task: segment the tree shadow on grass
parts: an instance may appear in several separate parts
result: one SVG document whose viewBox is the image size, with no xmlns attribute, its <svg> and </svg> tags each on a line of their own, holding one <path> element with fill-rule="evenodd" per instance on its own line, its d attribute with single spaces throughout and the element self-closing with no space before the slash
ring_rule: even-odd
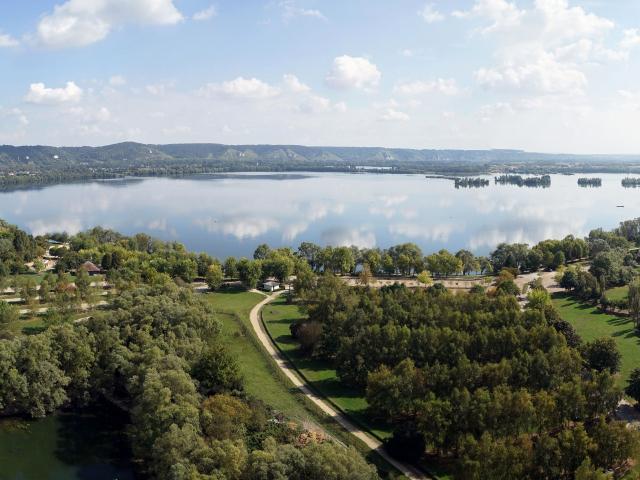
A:
<svg viewBox="0 0 640 480">
<path fill-rule="evenodd" d="M 47 328 L 43 326 L 28 326 L 22 328 L 22 333 L 26 335 L 35 335 L 44 332 Z"/>
</svg>

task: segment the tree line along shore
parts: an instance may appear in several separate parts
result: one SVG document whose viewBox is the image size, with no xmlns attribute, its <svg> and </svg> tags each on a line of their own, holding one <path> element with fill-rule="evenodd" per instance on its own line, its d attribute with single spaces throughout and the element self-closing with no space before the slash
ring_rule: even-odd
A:
<svg viewBox="0 0 640 480">
<path fill-rule="evenodd" d="M 292 285 L 286 300 L 304 313 L 290 328 L 302 356 L 332 366 L 339 382 L 366 398 L 366 416 L 388 429 L 387 449 L 401 459 L 431 469 L 435 465 L 457 478 L 501 478 L 505 467 L 519 478 L 620 478 L 633 470 L 640 446 L 638 434 L 612 415 L 624 393 L 617 379 L 621 358 L 610 338 L 583 341 L 570 323 L 563 319 L 540 281 L 528 285 L 526 308 L 521 308 L 518 275 L 555 269 L 561 286 L 582 300 L 607 306 L 607 292 L 628 285 L 625 308 L 633 318 L 640 318 L 640 288 L 637 284 L 640 219 L 623 222 L 614 231 L 593 230 L 588 237 L 541 241 L 537 245 L 501 244 L 485 258 L 463 249 L 454 253 L 443 250 L 427 255 L 411 243 L 380 249 L 318 246 L 304 241 L 297 250 L 259 245 L 251 258 L 217 260 L 209 255 L 190 252 L 177 242 L 161 242 L 141 233 L 130 238 L 100 227 L 71 236 L 62 233 L 34 237 L 4 222 L 0 224 L 0 276 L 3 285 L 30 303 L 51 295 L 46 319 L 35 332 L 7 328 L 22 321 L 13 304 L 0 300 L 1 414 L 38 417 L 104 399 L 124 409 L 131 417 L 130 440 L 142 472 L 155 478 L 263 478 L 261 472 L 281 472 L 284 478 L 324 478 L 329 468 L 334 478 L 375 478 L 382 473 L 366 463 L 358 452 L 315 434 L 279 415 L 258 397 L 246 393 L 237 363 L 220 332 L 220 318 L 204 295 L 195 294 L 192 283 L 201 278 L 214 291 L 238 284 L 250 290 L 267 281 Z M 119 293 L 77 322 L 77 308 L 98 278 Z M 468 292 L 453 294 L 440 281 L 454 275 L 481 280 Z M 376 276 L 414 278 L 422 288 L 408 288 L 398 283 L 378 289 L 368 287 Z M 53 273 L 36 275 L 45 255 L 56 259 Z M 626 394 L 636 399 L 640 372 L 630 376 Z M 87 261 L 96 267 L 102 277 L 88 278 Z M 358 277 L 358 286 L 347 285 L 342 275 Z M 32 280 L 40 286 L 24 287 Z"/>
</svg>

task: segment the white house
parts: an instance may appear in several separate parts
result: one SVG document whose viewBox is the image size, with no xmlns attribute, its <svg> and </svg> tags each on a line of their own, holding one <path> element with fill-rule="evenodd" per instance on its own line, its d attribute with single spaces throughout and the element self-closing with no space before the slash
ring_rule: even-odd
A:
<svg viewBox="0 0 640 480">
<path fill-rule="evenodd" d="M 280 289 L 280 285 L 278 282 L 272 281 L 268 281 L 263 283 L 263 290 L 265 291 L 272 292 Z"/>
</svg>

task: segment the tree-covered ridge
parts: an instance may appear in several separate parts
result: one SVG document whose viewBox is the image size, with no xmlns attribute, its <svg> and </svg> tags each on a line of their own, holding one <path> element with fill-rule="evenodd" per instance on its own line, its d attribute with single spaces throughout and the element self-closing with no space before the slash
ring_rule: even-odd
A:
<svg viewBox="0 0 640 480">
<path fill-rule="evenodd" d="M 254 171 L 323 171 L 360 172 L 363 168 L 395 173 L 434 173 L 464 176 L 500 172 L 529 173 L 533 174 L 585 172 L 626 172 L 640 170 L 640 160 L 637 156 L 611 155 L 554 155 L 511 150 L 450 150 L 382 148 L 376 147 L 326 147 L 291 145 L 152 144 L 124 143 L 95 147 L 0 146 L 0 186 L 10 186 L 98 178 L 111 178 L 129 175 L 142 176 L 166 176 L 205 173 Z"/>
</svg>

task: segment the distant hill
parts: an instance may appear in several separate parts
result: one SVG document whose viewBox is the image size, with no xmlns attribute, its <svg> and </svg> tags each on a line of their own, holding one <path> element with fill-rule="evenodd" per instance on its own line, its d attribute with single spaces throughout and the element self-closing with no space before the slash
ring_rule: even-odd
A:
<svg viewBox="0 0 640 480">
<path fill-rule="evenodd" d="M 601 162 L 640 162 L 640 156 L 543 154 L 514 150 L 457 150 L 409 149 L 370 147 L 322 147 L 291 145 L 234 145 L 212 144 L 174 144 L 160 145 L 126 142 L 106 146 L 92 147 L 8 146 L 0 146 L 0 168 L 59 167 L 65 168 L 82 167 L 113 167 L 149 166 L 187 162 L 232 164 L 263 163 L 267 164 L 382 165 L 428 163 L 448 163 L 515 164 L 519 163 L 540 162 L 596 163 Z"/>
<path fill-rule="evenodd" d="M 448 175 L 455 177 L 468 177 L 481 174 L 503 173 L 526 174 L 619 172 L 640 174 L 640 156 L 543 154 L 514 150 L 446 150 L 369 147 L 320 147 L 293 145 L 147 144 L 126 142 L 117 144 L 95 147 L 0 146 L 0 189 L 18 188 L 77 180 L 156 176 L 181 176 L 208 173 L 261 171 L 272 172 L 314 171 L 319 172 L 359 172 L 364 169 L 388 173 Z"/>
</svg>

